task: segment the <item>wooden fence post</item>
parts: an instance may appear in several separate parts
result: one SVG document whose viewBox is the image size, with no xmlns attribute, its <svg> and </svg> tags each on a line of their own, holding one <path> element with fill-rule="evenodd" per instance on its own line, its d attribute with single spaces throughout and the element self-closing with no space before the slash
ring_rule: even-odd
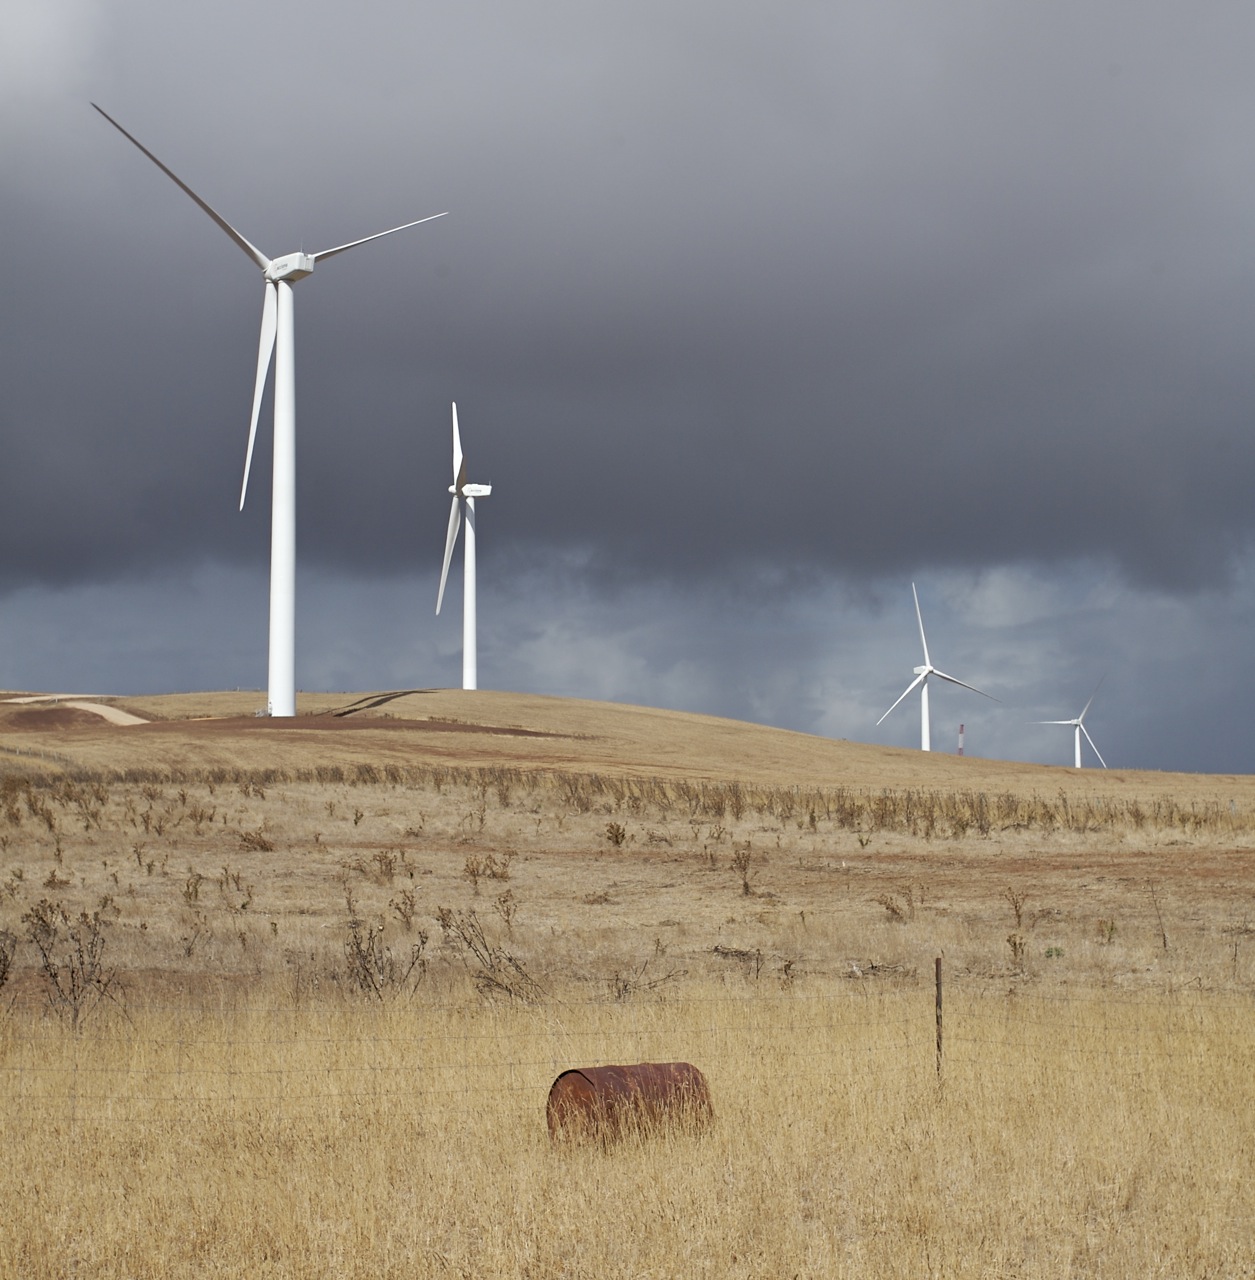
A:
<svg viewBox="0 0 1255 1280">
<path fill-rule="evenodd" d="M 942 1074 L 943 1054 L 943 1008 L 942 985 L 942 957 L 938 956 L 935 960 L 935 1011 L 936 1033 L 936 1069 L 939 1080 Z"/>
</svg>

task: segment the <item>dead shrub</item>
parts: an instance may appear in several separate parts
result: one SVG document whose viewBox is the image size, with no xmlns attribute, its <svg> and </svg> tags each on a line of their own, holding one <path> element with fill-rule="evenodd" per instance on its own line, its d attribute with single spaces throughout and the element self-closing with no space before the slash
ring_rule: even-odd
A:
<svg viewBox="0 0 1255 1280">
<path fill-rule="evenodd" d="M 1014 917 L 1016 930 L 1021 929 L 1023 922 L 1023 911 L 1025 900 L 1025 895 L 1022 891 L 1018 891 L 1008 887 L 1004 892 L 1003 896 L 1010 906 Z"/>
<path fill-rule="evenodd" d="M 890 919 L 896 923 L 905 923 L 915 918 L 916 906 L 915 897 L 911 885 L 906 885 L 900 891 L 901 897 L 886 893 L 878 896 L 875 901 L 885 909 Z"/>
<path fill-rule="evenodd" d="M 625 970 L 617 970 L 609 982 L 611 994 L 614 1000 L 621 1002 L 638 995 L 655 993 L 686 975 L 687 969 L 673 969 L 661 974 L 646 974 L 652 957 L 648 957 L 637 968 Z"/>
<path fill-rule="evenodd" d="M 507 851 L 499 858 L 492 853 L 470 856 L 465 860 L 463 872 L 464 877 L 471 881 L 474 892 L 478 893 L 479 889 L 478 883 L 481 877 L 502 881 L 509 881 L 511 864 L 518 855 L 513 851 Z"/>
<path fill-rule="evenodd" d="M 752 864 L 752 851 L 751 842 L 747 840 L 743 843 L 735 845 L 731 861 L 731 868 L 737 872 L 741 879 L 741 890 L 743 896 L 750 896 L 752 892 L 750 881 L 750 872 Z"/>
<path fill-rule="evenodd" d="M 443 933 L 445 942 L 453 948 L 481 994 L 506 996 L 523 1001 L 532 1001 L 544 996 L 544 990 L 529 973 L 520 959 L 502 948 L 493 946 L 486 937 L 482 924 L 474 910 L 463 912 L 440 907 L 436 917 Z"/>
<path fill-rule="evenodd" d="M 16 950 L 17 940 L 16 936 L 5 930 L 0 930 L 0 990 L 3 988 L 8 979 Z"/>
<path fill-rule="evenodd" d="M 417 909 L 417 902 L 415 894 L 410 890 L 404 889 L 389 901 L 389 905 L 397 916 L 406 932 L 411 932 L 413 925 L 413 919 Z"/>
<path fill-rule="evenodd" d="M 77 1032 L 85 1019 L 106 999 L 115 1000 L 112 988 L 114 973 L 104 968 L 105 922 L 100 912 L 83 912 L 73 921 L 60 902 L 43 899 L 21 917 L 29 939 L 39 953 L 42 975 L 50 1007 Z"/>
<path fill-rule="evenodd" d="M 348 981 L 356 990 L 382 1001 L 391 995 L 413 994 L 425 976 L 427 967 L 425 953 L 428 935 L 420 930 L 415 942 L 410 945 L 408 957 L 397 957 L 384 940 L 384 925 L 382 919 L 372 924 L 361 918 L 351 892 L 346 885 L 345 894 L 348 917 L 343 947 Z"/>
</svg>

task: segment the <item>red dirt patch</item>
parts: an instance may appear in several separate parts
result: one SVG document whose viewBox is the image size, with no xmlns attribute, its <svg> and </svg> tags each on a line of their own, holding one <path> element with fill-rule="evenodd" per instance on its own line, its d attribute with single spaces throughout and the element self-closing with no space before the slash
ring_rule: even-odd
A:
<svg viewBox="0 0 1255 1280">
<path fill-rule="evenodd" d="M 80 709 L 59 706 L 55 707 L 31 707 L 12 711 L 5 715 L 3 721 L 5 728 L 20 731 L 30 731 L 72 728 L 88 728 L 97 729 L 107 722 L 97 715 Z"/>
<path fill-rule="evenodd" d="M 232 734 L 254 731 L 336 731 L 371 730 L 495 735 L 530 738 L 564 738 L 570 735 L 513 727 L 471 724 L 455 721 L 401 719 L 386 717 L 349 717 L 326 714 L 299 716 L 292 718 L 275 718 L 264 716 L 162 721 L 134 727 L 134 731 L 175 731 L 183 733 Z"/>
</svg>

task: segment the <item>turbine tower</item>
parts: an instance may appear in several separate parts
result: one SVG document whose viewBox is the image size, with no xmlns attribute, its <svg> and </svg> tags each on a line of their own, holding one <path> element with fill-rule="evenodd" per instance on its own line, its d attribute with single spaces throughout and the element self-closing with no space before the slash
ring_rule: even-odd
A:
<svg viewBox="0 0 1255 1280">
<path fill-rule="evenodd" d="M 1102 682 L 1101 678 L 1099 684 L 1079 716 L 1068 720 L 1034 722 L 1039 724 L 1066 725 L 1074 728 L 1074 767 L 1078 769 L 1082 768 L 1082 733 L 1104 769 L 1108 767 L 1084 725 L 1084 718 L 1091 706 Z"/>
<path fill-rule="evenodd" d="M 475 530 L 475 498 L 489 496 L 492 486 L 466 483 L 466 464 L 460 440 L 456 403 L 452 407 L 453 463 L 453 483 L 449 488 L 452 499 L 436 612 L 439 616 L 452 557 L 462 519 L 462 509 L 464 505 L 466 530 L 464 544 L 463 690 L 477 689 L 476 543 Z"/>
<path fill-rule="evenodd" d="M 266 257 L 114 119 L 93 102 L 95 109 L 192 199 L 262 271 L 265 285 L 257 368 L 240 505 L 244 509 L 260 407 L 272 357 L 275 362 L 269 640 L 267 714 L 276 717 L 295 716 L 295 371 L 292 285 L 311 274 L 318 261 L 445 214 L 433 215 L 314 254 L 296 252 L 272 260 Z"/>
<path fill-rule="evenodd" d="M 916 677 L 888 710 L 877 721 L 878 726 L 918 686 L 921 691 L 921 750 L 930 752 L 930 734 L 928 680 L 930 676 L 955 684 L 997 701 L 993 696 L 939 670 L 932 665 L 928 650 L 916 588 L 912 582 L 912 588 L 924 657 L 924 665 L 913 668 Z"/>
</svg>

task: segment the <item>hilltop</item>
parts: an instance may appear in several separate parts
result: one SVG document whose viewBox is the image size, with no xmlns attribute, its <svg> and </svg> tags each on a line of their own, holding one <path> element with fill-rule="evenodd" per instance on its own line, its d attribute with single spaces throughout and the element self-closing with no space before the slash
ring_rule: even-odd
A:
<svg viewBox="0 0 1255 1280">
<path fill-rule="evenodd" d="M 1248 776 L 1175 774 L 1126 770 L 1077 769 L 965 757 L 837 740 L 704 715 L 610 703 L 509 692 L 428 689 L 349 694 L 301 694 L 294 720 L 273 720 L 256 714 L 265 697 L 257 692 L 214 692 L 148 696 L 22 701 L 39 695 L 0 694 L 0 769 L 49 772 L 185 773 L 209 770 L 289 772 L 362 766 L 508 769 L 780 787 L 966 791 L 1020 795 L 1108 795 L 1145 802 L 1169 793 L 1180 803 L 1221 803 L 1233 810 L 1255 810 L 1255 779 Z M 136 717 L 142 724 L 115 724 L 99 712 L 107 708 L 118 719 Z"/>
</svg>

